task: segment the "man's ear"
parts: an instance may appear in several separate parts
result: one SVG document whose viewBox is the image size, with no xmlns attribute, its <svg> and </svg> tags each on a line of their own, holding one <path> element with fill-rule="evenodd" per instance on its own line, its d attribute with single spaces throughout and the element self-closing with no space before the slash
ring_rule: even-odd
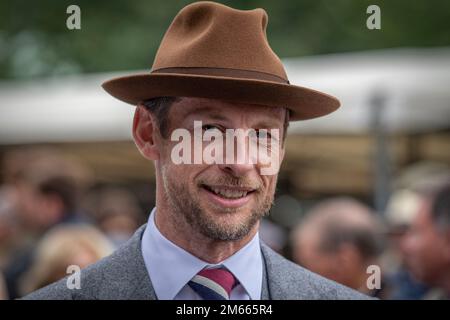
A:
<svg viewBox="0 0 450 320">
<path fill-rule="evenodd" d="M 135 112 L 134 116 L 133 125 L 133 136 L 135 143 L 139 150 L 142 155 L 146 158 L 150 160 L 159 160 L 159 150 L 155 142 L 157 128 L 154 117 L 147 111 L 143 105 L 138 105 Z"/>
</svg>

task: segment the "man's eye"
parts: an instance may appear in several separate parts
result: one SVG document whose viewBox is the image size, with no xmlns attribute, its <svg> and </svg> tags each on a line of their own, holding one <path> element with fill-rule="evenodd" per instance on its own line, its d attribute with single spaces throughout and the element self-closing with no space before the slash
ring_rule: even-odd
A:
<svg viewBox="0 0 450 320">
<path fill-rule="evenodd" d="M 255 130 L 255 133 L 258 138 L 262 139 L 269 138 L 271 137 L 270 132 L 266 129 L 257 129 L 259 130 Z"/>
<path fill-rule="evenodd" d="M 218 126 L 214 125 L 205 124 L 207 125 L 203 125 L 202 128 L 203 131 L 213 130 L 216 129 L 214 130 L 219 130 L 220 132 L 220 128 Z"/>
</svg>

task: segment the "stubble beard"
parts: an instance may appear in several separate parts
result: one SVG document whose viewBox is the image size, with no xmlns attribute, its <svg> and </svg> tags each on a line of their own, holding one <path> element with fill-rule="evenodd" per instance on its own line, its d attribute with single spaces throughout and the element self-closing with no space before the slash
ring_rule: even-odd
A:
<svg viewBox="0 0 450 320">
<path fill-rule="evenodd" d="M 220 241 L 236 241 L 240 240 L 249 234 L 259 220 L 268 215 L 274 199 L 274 192 L 269 192 L 268 196 L 264 197 L 259 194 L 255 194 L 257 204 L 251 211 L 249 215 L 237 222 L 233 223 L 226 223 L 222 221 L 234 214 L 237 214 L 236 209 L 230 209 L 220 213 L 223 217 L 220 222 L 214 217 L 210 215 L 202 208 L 200 200 L 197 194 L 190 194 L 188 186 L 184 183 L 177 181 L 170 176 L 166 167 L 162 167 L 162 176 L 164 191 L 164 197 L 170 208 L 173 222 L 175 223 L 174 227 L 177 228 L 188 225 L 193 231 L 211 240 Z M 234 179 L 236 182 L 236 178 L 223 178 L 222 180 Z M 178 230 L 182 232 L 186 230 Z"/>
</svg>

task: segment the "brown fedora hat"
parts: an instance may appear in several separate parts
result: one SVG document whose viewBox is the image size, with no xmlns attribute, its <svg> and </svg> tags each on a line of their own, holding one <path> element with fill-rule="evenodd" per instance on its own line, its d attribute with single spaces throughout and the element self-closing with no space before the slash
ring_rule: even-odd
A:
<svg viewBox="0 0 450 320">
<path fill-rule="evenodd" d="M 290 84 L 283 66 L 279 58 L 271 49 L 267 40 L 266 29 L 268 18 L 264 9 L 238 10 L 213 2 L 195 2 L 183 8 L 176 16 L 166 32 L 158 50 L 150 73 L 127 76 L 106 81 L 102 86 L 111 95 L 125 102 L 136 105 L 148 99 L 165 96 L 186 96 L 228 100 L 236 102 L 289 108 L 292 121 L 314 118 L 325 115 L 337 109 L 340 104 L 338 100 L 330 95 L 307 88 Z"/>
</svg>

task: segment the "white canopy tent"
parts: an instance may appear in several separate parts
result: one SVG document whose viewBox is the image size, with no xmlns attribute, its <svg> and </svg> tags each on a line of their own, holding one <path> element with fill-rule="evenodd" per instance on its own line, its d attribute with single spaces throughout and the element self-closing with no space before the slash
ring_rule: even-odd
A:
<svg viewBox="0 0 450 320">
<path fill-rule="evenodd" d="M 422 132 L 450 127 L 450 47 L 439 49 L 404 49 L 358 53 L 354 53 L 297 59 L 288 59 L 284 61 L 289 74 L 291 83 L 296 83 L 315 88 L 334 95 L 341 100 L 342 105 L 339 110 L 327 116 L 310 121 L 298 122 L 292 126 L 293 132 L 316 133 L 360 133 L 367 132 L 370 128 L 372 119 L 371 102 L 375 95 L 381 95 L 385 100 L 385 112 L 382 116 L 383 126 L 388 132 Z"/>
<path fill-rule="evenodd" d="M 419 132 L 450 127 L 450 48 L 434 49 L 403 49 L 327 55 L 302 58 L 292 58 L 283 60 L 291 83 L 312 88 L 332 94 L 341 100 L 342 106 L 337 112 L 322 118 L 294 123 L 290 129 L 290 133 L 331 134 L 349 134 L 366 132 L 370 129 L 371 107 L 370 101 L 375 93 L 383 95 L 386 100 L 385 112 L 382 116 L 386 130 L 392 132 Z M 134 108 L 109 96 L 100 86 L 102 82 L 113 77 L 135 72 L 122 72 L 118 73 L 97 74 L 0 83 L 0 144 L 14 144 L 44 142 L 87 141 L 118 141 L 131 139 L 131 126 Z"/>
</svg>

